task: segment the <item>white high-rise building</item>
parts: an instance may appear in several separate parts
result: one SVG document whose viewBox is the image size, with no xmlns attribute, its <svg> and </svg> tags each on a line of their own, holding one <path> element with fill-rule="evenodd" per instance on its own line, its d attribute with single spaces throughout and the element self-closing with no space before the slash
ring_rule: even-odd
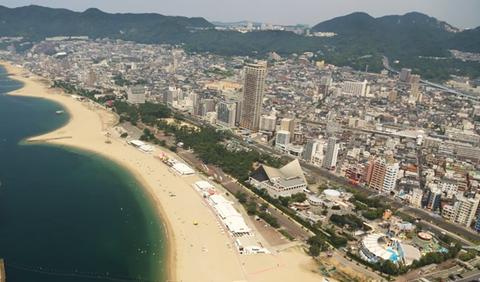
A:
<svg viewBox="0 0 480 282">
<path fill-rule="evenodd" d="M 217 123 L 223 126 L 233 128 L 231 127 L 235 127 L 236 111 L 236 102 L 222 101 L 217 105 Z"/>
<path fill-rule="evenodd" d="M 323 167 L 327 169 L 331 169 L 336 167 L 338 154 L 339 148 L 339 144 L 337 144 L 337 138 L 331 136 L 328 140 L 327 148 L 325 156 L 323 162 Z"/>
<path fill-rule="evenodd" d="M 398 175 L 399 171 L 399 163 L 387 163 L 386 166 L 384 181 L 383 186 L 383 192 L 390 192 L 394 190 L 395 188 Z"/>
<path fill-rule="evenodd" d="M 399 163 L 391 161 L 387 161 L 383 158 L 372 158 L 369 163 L 367 170 L 366 182 L 367 182 L 370 188 L 378 191 L 384 193 L 392 192 L 395 188 L 398 175 L 399 171 Z"/>
<path fill-rule="evenodd" d="M 243 91 L 243 97 L 242 110 L 240 122 L 240 127 L 252 130 L 253 131 L 258 131 L 260 120 L 265 84 L 265 80 L 267 72 L 267 62 L 260 62 L 256 64 L 246 64 L 245 69 Z"/>
<path fill-rule="evenodd" d="M 321 144 L 317 141 L 319 140 L 312 140 L 308 142 L 307 143 L 304 148 L 303 153 L 303 159 L 308 162 L 311 163 L 314 157 L 318 150 L 322 150 L 324 149 L 319 146 Z"/>
<path fill-rule="evenodd" d="M 199 96 L 197 93 L 193 92 L 192 91 L 189 95 L 189 99 L 191 102 L 191 114 L 194 115 L 198 115 L 199 109 Z"/>
<path fill-rule="evenodd" d="M 454 206 L 455 214 L 454 218 L 454 222 L 468 227 L 470 226 L 475 218 L 475 216 L 480 200 L 480 195 L 477 195 L 473 198 L 469 198 L 462 196 L 464 195 L 459 195 L 456 199 Z"/>
<path fill-rule="evenodd" d="M 285 150 L 290 142 L 291 135 L 289 131 L 283 131 L 281 130 L 277 132 L 275 141 L 275 145 L 277 148 Z"/>
<path fill-rule="evenodd" d="M 275 116 L 262 116 L 260 119 L 260 123 L 259 130 L 262 131 L 270 132 L 274 132 L 276 128 L 276 120 L 277 120 Z"/>
<path fill-rule="evenodd" d="M 412 192 L 412 194 L 410 200 L 410 204 L 415 207 L 420 208 L 422 207 L 423 191 L 423 190 L 418 188 L 414 188 Z"/>
<path fill-rule="evenodd" d="M 291 135 L 292 136 L 293 136 L 295 129 L 295 124 L 294 119 L 288 118 L 283 118 L 280 123 L 280 130 L 289 131 Z"/>
<path fill-rule="evenodd" d="M 341 90 L 343 95 L 359 96 L 364 97 L 368 95 L 369 93 L 369 88 L 367 80 L 362 81 L 364 82 L 352 81 L 347 81 L 343 83 L 342 88 Z"/>
<path fill-rule="evenodd" d="M 145 103 L 146 99 L 146 90 L 144 86 L 142 85 L 135 85 L 127 90 L 127 95 L 128 95 L 127 99 L 128 103 L 133 104 L 141 104 Z"/>
<path fill-rule="evenodd" d="M 179 98 L 180 93 L 181 95 L 182 90 L 179 88 L 174 87 L 170 86 L 166 92 L 164 94 L 163 98 L 163 102 L 168 105 L 173 106 L 174 104 L 174 103 L 178 102 Z"/>
</svg>

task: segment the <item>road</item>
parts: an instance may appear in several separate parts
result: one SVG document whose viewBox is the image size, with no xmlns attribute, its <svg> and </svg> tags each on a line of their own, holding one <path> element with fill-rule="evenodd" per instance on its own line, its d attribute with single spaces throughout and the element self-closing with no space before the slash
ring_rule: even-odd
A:
<svg viewBox="0 0 480 282">
<path fill-rule="evenodd" d="M 434 216 L 430 213 L 422 209 L 410 207 L 411 206 L 405 206 L 400 209 L 407 214 L 423 220 L 420 222 L 435 230 L 450 236 L 459 241 L 469 246 L 475 246 L 475 242 L 480 242 L 480 236 L 477 234 L 468 230 L 463 227 L 450 222 L 445 221 L 444 219 L 438 216 Z"/>
<path fill-rule="evenodd" d="M 316 178 L 322 178 L 341 186 L 345 186 L 358 191 L 367 196 L 377 196 L 388 205 L 396 209 L 401 209 L 406 214 L 422 220 L 424 225 L 437 233 L 447 234 L 463 244 L 470 246 L 474 246 L 476 242 L 480 242 L 480 236 L 472 231 L 468 230 L 461 226 L 445 221 L 443 218 L 434 216 L 430 213 L 422 209 L 407 206 L 397 199 L 378 194 L 378 193 L 367 188 L 350 183 L 346 178 L 336 175 L 325 169 L 300 161 L 301 165 L 305 172 Z M 272 148 L 262 144 L 254 143 L 252 144 L 244 144 L 244 145 L 257 150 L 268 153 L 274 156 L 293 159 L 293 157 L 280 153 Z"/>
<path fill-rule="evenodd" d="M 476 96 L 474 95 L 461 92 L 455 89 L 450 88 L 444 85 L 439 84 L 431 82 L 427 80 L 420 80 L 420 82 L 430 86 L 441 90 L 447 93 L 448 93 L 463 97 L 476 101 L 480 101 L 480 96 Z M 399 74 L 399 71 L 392 68 L 389 63 L 389 59 L 388 58 L 384 56 L 382 60 L 382 61 L 384 68 L 391 72 Z"/>
<path fill-rule="evenodd" d="M 314 235 L 314 234 L 287 215 L 260 197 L 228 175 L 223 172 L 220 168 L 212 165 L 206 165 L 193 154 L 193 153 L 186 150 L 179 149 L 177 153 L 186 161 L 197 169 L 205 173 L 209 176 L 214 177 L 216 181 L 224 187 L 229 193 L 234 194 L 241 192 L 246 193 L 250 198 L 256 202 L 258 206 L 266 203 L 268 212 L 277 219 L 279 224 L 291 235 L 297 239 L 303 241 Z"/>
<path fill-rule="evenodd" d="M 424 226 L 436 232 L 449 235 L 458 241 L 469 246 L 475 246 L 474 242 L 480 242 L 480 236 L 460 226 L 446 221 L 441 218 L 435 217 L 423 210 L 407 206 L 396 199 L 379 194 L 367 188 L 360 186 L 351 184 L 348 180 L 343 177 L 333 174 L 329 171 L 301 161 L 301 166 L 307 173 L 316 178 L 322 178 L 341 186 L 345 186 L 358 191 L 367 196 L 377 196 L 388 205 L 396 209 L 403 208 L 403 213 L 422 220 Z M 178 150 L 183 157 L 194 166 L 206 173 L 213 176 L 221 177 L 216 179 L 231 193 L 236 193 L 239 191 L 245 192 L 255 198 L 258 204 L 267 203 L 267 202 L 260 198 L 248 189 L 237 183 L 226 175 L 218 167 L 208 166 L 215 172 L 206 171 L 203 164 L 193 153 L 183 150 Z M 269 211 L 276 217 L 281 225 L 293 236 L 300 239 L 305 239 L 311 236 L 311 233 L 302 226 L 295 222 L 288 216 L 279 211 L 268 203 L 269 207 Z M 236 137 L 243 145 L 249 148 L 278 157 L 293 159 L 293 157 L 280 153 L 271 147 L 257 143 L 248 143 L 244 141 L 239 137 Z M 187 119 L 194 124 L 199 125 L 199 121 L 195 121 L 191 118 Z"/>
<path fill-rule="evenodd" d="M 465 282 L 476 281 L 480 281 L 480 273 L 476 273 L 476 274 L 471 275 L 467 277 L 462 278 L 458 280 L 454 280 L 457 282 Z"/>
</svg>

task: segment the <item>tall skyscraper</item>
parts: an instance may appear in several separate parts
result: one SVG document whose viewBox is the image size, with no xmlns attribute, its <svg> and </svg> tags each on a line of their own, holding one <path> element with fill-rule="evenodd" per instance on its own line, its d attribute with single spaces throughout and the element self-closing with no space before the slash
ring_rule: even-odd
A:
<svg viewBox="0 0 480 282">
<path fill-rule="evenodd" d="M 328 140 L 326 153 L 323 162 L 323 167 L 327 169 L 331 169 L 335 167 L 336 167 L 338 154 L 339 148 L 339 144 L 337 144 L 337 138 L 331 136 Z"/>
<path fill-rule="evenodd" d="M 240 121 L 240 127 L 252 130 L 253 131 L 258 131 L 262 106 L 265 85 L 265 81 L 267 70 L 267 66 L 266 62 L 260 62 L 256 64 L 246 64 L 245 69 L 243 91 L 242 113 Z"/>
<path fill-rule="evenodd" d="M 175 103 L 174 102 L 178 101 L 179 96 L 182 90 L 179 88 L 174 87 L 170 86 L 166 92 L 164 93 L 163 100 L 164 103 L 171 106 Z"/>
<path fill-rule="evenodd" d="M 316 151 L 313 155 L 311 161 L 312 164 L 319 167 L 323 165 L 324 155 L 324 150 L 325 140 L 321 139 L 317 141 Z"/>
</svg>

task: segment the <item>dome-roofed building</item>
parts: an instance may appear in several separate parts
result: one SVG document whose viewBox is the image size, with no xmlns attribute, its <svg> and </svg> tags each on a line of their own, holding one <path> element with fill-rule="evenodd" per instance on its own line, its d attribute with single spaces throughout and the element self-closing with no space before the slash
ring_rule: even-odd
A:
<svg viewBox="0 0 480 282">
<path fill-rule="evenodd" d="M 383 260 L 389 260 L 394 263 L 403 263 L 406 265 L 410 265 L 415 260 L 420 259 L 421 255 L 420 251 L 416 248 L 408 244 L 405 244 L 394 238 L 391 238 L 383 234 L 378 233 L 374 233 L 366 236 L 362 239 L 360 247 L 360 255 L 366 260 L 370 262 L 377 262 Z"/>
<path fill-rule="evenodd" d="M 331 200 L 337 200 L 341 195 L 341 193 L 339 191 L 331 189 L 327 189 L 323 191 L 324 196 L 328 199 Z"/>
</svg>

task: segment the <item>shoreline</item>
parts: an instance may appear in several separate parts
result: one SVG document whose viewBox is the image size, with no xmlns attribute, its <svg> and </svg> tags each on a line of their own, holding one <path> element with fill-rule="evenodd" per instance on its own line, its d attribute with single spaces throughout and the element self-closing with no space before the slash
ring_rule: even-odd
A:
<svg viewBox="0 0 480 282">
<path fill-rule="evenodd" d="M 200 195 L 191 187 L 196 181 L 209 180 L 196 170 L 196 175 L 183 177 L 173 174 L 168 167 L 155 157 L 160 151 L 181 161 L 180 157 L 164 148 L 154 146 L 156 152 L 148 155 L 127 144 L 125 139 L 119 137 L 114 128 L 118 122 L 116 114 L 90 101 L 79 101 L 57 89 L 49 88 L 48 80 L 29 73 L 20 66 L 15 66 L 8 62 L 0 61 L 0 65 L 4 66 L 11 78 L 23 83 L 23 87 L 8 94 L 10 95 L 34 97 L 53 101 L 59 103 L 69 115 L 68 123 L 57 129 L 37 136 L 27 138 L 26 142 L 33 142 L 57 146 L 63 146 L 99 155 L 113 162 L 122 168 L 129 171 L 155 206 L 157 218 L 164 227 L 166 260 L 163 268 L 167 281 L 209 281 L 216 282 L 235 281 L 239 282 L 254 281 L 291 281 L 295 280 L 307 282 L 321 281 L 322 278 L 310 257 L 299 247 L 277 249 L 272 246 L 273 254 L 240 255 L 235 246 L 235 238 L 228 233 Z M 107 137 L 107 133 L 112 137 Z"/>
<path fill-rule="evenodd" d="M 7 93 L 7 95 L 18 96 L 25 96 L 40 99 L 45 99 L 58 104 L 63 108 L 62 110 L 68 115 L 68 119 L 66 123 L 59 128 L 49 132 L 44 132 L 37 135 L 26 137 L 20 141 L 20 145 L 43 145 L 59 147 L 63 147 L 68 150 L 70 149 L 85 154 L 85 153 L 99 156 L 113 163 L 120 168 L 130 173 L 136 183 L 141 186 L 144 194 L 148 197 L 153 209 L 157 214 L 156 220 L 162 225 L 165 241 L 165 257 L 167 262 L 164 270 L 167 281 L 171 280 L 176 281 L 175 265 L 176 259 L 174 248 L 172 247 L 175 243 L 175 239 L 172 232 L 169 220 L 156 197 L 153 194 L 151 190 L 140 175 L 123 163 L 115 160 L 109 156 L 100 152 L 81 146 L 61 144 L 57 144 L 47 141 L 38 140 L 39 137 L 58 131 L 68 126 L 72 119 L 72 114 L 68 105 L 52 97 L 45 97 L 42 95 L 19 94 L 19 91 L 25 88 L 28 81 L 24 81 L 22 76 L 17 72 L 22 70 L 8 62 L 0 60 L 0 66 L 4 67 L 9 77 L 14 80 L 22 84 L 20 88 Z M 67 94 L 58 92 L 57 95 L 61 95 L 66 97 Z M 161 275 L 157 274 L 157 277 Z M 116 116 L 113 112 L 111 113 Z"/>
</svg>

